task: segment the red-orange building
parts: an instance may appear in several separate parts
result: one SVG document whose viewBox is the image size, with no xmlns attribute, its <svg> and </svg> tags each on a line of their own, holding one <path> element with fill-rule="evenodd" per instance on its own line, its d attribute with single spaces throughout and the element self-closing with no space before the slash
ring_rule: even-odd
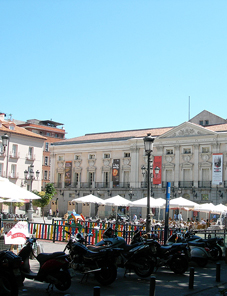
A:
<svg viewBox="0 0 227 296">
<path fill-rule="evenodd" d="M 50 158 L 50 153 L 49 148 L 50 144 L 54 142 L 58 142 L 62 140 L 65 140 L 65 130 L 62 123 L 57 122 L 50 120 L 42 120 L 32 119 L 30 120 L 25 121 L 27 122 L 17 124 L 17 125 L 35 133 L 43 136 L 47 139 L 44 144 L 43 154 L 42 175 L 42 188 L 44 189 L 47 183 L 51 182 L 50 181 L 50 165 L 51 167 Z"/>
</svg>

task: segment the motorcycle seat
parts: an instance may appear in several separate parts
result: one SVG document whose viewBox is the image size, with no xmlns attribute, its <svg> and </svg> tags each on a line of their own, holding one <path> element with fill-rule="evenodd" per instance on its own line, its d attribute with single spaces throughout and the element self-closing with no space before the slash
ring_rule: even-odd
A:
<svg viewBox="0 0 227 296">
<path fill-rule="evenodd" d="M 40 262 L 44 262 L 51 259 L 62 256 L 66 255 L 65 252 L 56 252 L 52 253 L 42 253 L 38 254 L 37 259 Z"/>
</svg>

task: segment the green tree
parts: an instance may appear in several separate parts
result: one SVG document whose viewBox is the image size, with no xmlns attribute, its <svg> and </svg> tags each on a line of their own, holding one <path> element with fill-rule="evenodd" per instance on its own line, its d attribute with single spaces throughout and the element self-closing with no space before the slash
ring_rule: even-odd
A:
<svg viewBox="0 0 227 296">
<path fill-rule="evenodd" d="M 35 194 L 41 197 L 41 199 L 33 200 L 33 205 L 39 207 L 41 207 L 42 215 L 44 219 L 44 207 L 49 204 L 51 200 L 54 196 L 56 193 L 56 191 L 54 187 L 53 183 L 47 183 L 45 189 L 45 191 L 37 192 L 39 191 L 33 191 Z"/>
</svg>

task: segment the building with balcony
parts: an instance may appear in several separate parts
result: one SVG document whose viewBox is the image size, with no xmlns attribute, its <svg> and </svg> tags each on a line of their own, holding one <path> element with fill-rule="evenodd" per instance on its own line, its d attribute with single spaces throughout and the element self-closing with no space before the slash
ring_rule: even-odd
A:
<svg viewBox="0 0 227 296">
<path fill-rule="evenodd" d="M 65 139 L 65 131 L 62 123 L 57 122 L 50 120 L 44 120 L 30 119 L 32 120 L 28 120 L 25 122 L 17 122 L 17 125 L 26 129 L 27 130 L 42 136 L 46 138 L 43 149 L 43 153 L 42 174 L 42 188 L 44 189 L 46 185 L 46 184 L 50 182 L 50 171 L 51 163 L 50 152 L 49 148 L 51 144 L 51 143 L 58 142 Z"/>
<path fill-rule="evenodd" d="M 27 170 L 30 165 L 34 165 L 34 171 L 42 171 L 43 149 L 46 138 L 43 136 L 34 133 L 16 125 L 14 121 L 9 120 L 5 120 L 5 114 L 1 112 L 0 117 L 0 176 L 10 179 L 11 182 L 28 190 L 30 190 L 30 186 L 29 182 L 25 183 L 24 171 Z M 41 179 L 33 183 L 33 189 L 40 191 L 41 189 Z M 2 141 L 2 136 L 8 136 L 7 146 L 4 147 Z"/>
<path fill-rule="evenodd" d="M 74 198 L 92 193 L 105 199 L 118 194 L 128 199 L 137 200 L 147 195 L 147 178 L 140 168 L 147 166 L 147 156 L 145 155 L 143 138 L 149 133 L 155 138 L 152 156 L 153 160 L 152 186 L 151 193 L 156 198 L 166 196 L 166 183 L 171 181 L 171 198 L 181 196 L 200 203 L 206 202 L 221 203 L 227 203 L 227 121 L 205 110 L 189 121 L 174 127 L 157 128 L 90 134 L 54 143 L 50 147 L 52 160 L 51 177 L 58 191 L 58 200 L 60 212 L 64 214 L 67 210 L 70 201 Z M 161 164 L 159 170 L 159 177 L 154 171 L 157 158 Z"/>
</svg>

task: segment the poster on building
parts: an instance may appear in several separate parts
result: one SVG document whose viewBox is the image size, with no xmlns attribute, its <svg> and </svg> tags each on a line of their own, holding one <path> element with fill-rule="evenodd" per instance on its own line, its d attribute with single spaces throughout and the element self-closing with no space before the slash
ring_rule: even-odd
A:
<svg viewBox="0 0 227 296">
<path fill-rule="evenodd" d="M 223 181 L 222 179 L 223 171 L 223 154 L 221 153 L 214 153 L 212 163 L 213 163 L 212 170 L 212 184 L 215 185 L 221 185 Z"/>
<path fill-rule="evenodd" d="M 69 186 L 71 185 L 72 173 L 72 162 L 70 161 L 66 161 L 65 164 L 65 186 Z"/>
<path fill-rule="evenodd" d="M 113 159 L 112 170 L 112 175 L 113 187 L 118 187 L 120 182 L 120 159 Z"/>
<path fill-rule="evenodd" d="M 161 175 L 162 177 L 162 156 L 154 156 L 153 163 L 153 184 L 157 185 L 161 184 L 162 180 Z"/>
</svg>

